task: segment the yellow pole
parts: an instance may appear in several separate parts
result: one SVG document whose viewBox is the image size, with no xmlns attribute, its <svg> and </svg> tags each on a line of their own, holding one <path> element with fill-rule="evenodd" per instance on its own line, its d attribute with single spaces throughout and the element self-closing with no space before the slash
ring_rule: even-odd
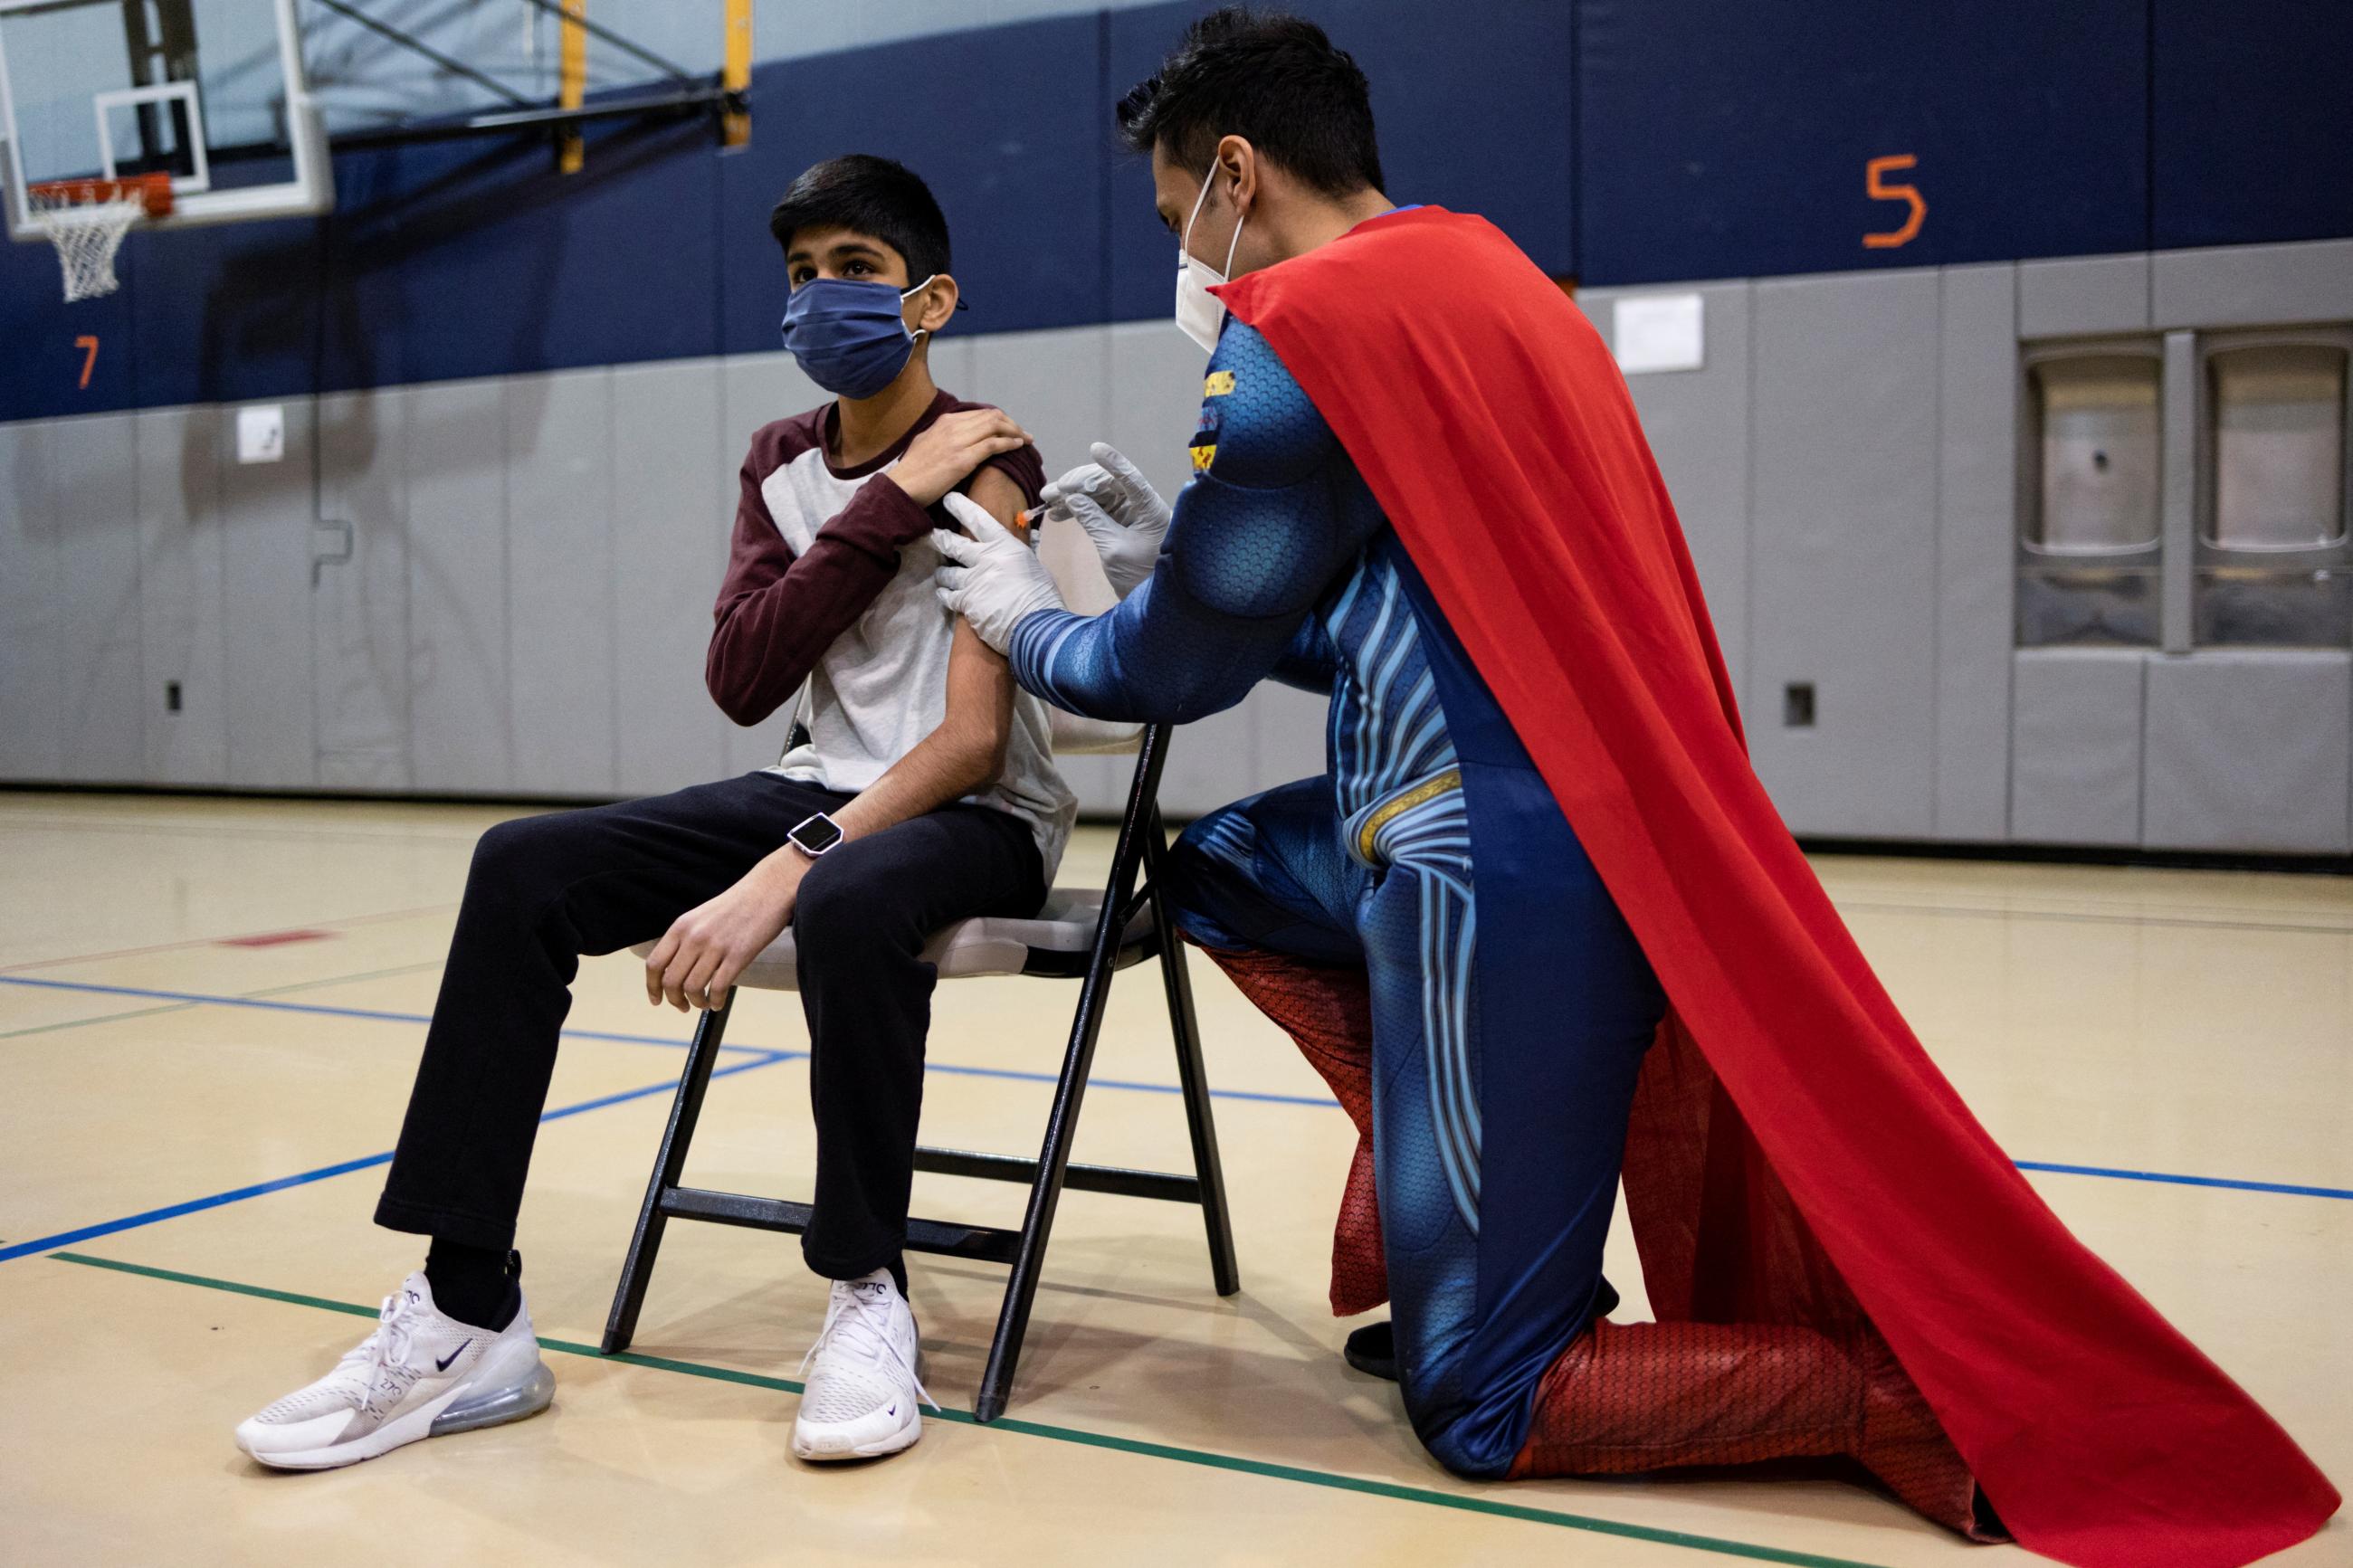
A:
<svg viewBox="0 0 2353 1568">
<path fill-rule="evenodd" d="M 586 77 L 586 29 L 578 24 L 586 16 L 586 0 L 562 0 L 565 16 L 560 23 L 560 106 L 576 110 L 584 105 Z M 575 129 L 563 132 L 559 143 L 558 172 L 567 174 L 579 172 L 585 162 L 585 144 L 581 133 Z"/>
<path fill-rule="evenodd" d="M 753 0 L 726 0 L 723 86 L 731 92 L 742 93 L 749 88 L 753 57 Z M 725 113 L 723 122 L 723 145 L 730 147 L 742 146 L 749 142 L 751 131 L 749 111 L 745 110 Z"/>
</svg>

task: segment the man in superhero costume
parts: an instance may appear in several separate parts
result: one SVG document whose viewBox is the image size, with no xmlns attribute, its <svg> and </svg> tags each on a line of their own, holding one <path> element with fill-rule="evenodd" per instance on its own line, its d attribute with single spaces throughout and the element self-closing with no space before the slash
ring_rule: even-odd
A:
<svg viewBox="0 0 2353 1568">
<path fill-rule="evenodd" d="M 2310 1535 L 2337 1506 L 2336 1491 L 2268 1416 L 2058 1223 L 1929 1062 L 1847 934 L 1747 764 L 1729 686 L 1673 512 L 1609 353 L 1562 292 L 1484 220 L 1386 200 L 1363 74 L 1310 23 L 1222 12 L 1119 105 L 1124 135 L 1152 155 L 1158 212 L 1181 239 L 1177 321 L 1212 351 L 1189 483 L 1173 514 L 1109 447 L 1048 493 L 1094 537 L 1123 603 L 1099 618 L 1070 615 L 1025 545 L 971 507 L 956 510 L 976 540 L 941 533 L 943 600 L 1009 657 L 1021 685 L 1065 709 L 1111 719 L 1183 722 L 1230 706 L 1267 677 L 1331 692 L 1327 773 L 1220 809 L 1186 833 L 1170 870 L 1184 930 L 1300 1042 L 1363 1137 L 1335 1246 L 1335 1308 L 1392 1304 L 1397 1369 L 1414 1430 L 1442 1465 L 1471 1478 L 1597 1474 L 1844 1455 L 1938 1523 L 2083 1564 L 2239 1564 Z M 1655 1323 L 1614 1324 L 1599 1264 L 1620 1169 Z"/>
</svg>

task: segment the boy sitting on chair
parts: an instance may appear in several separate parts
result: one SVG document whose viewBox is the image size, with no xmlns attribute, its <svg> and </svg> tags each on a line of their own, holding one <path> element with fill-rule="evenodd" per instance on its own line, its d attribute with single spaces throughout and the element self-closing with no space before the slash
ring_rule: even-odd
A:
<svg viewBox="0 0 2353 1568">
<path fill-rule="evenodd" d="M 659 939 L 645 965 L 649 1000 L 715 1009 L 747 963 L 790 926 L 809 1033 L 818 1160 L 805 1260 L 833 1284 L 791 1444 L 807 1460 L 887 1455 L 920 1437 L 917 1341 L 902 1260 L 934 968 L 919 953 L 931 933 L 961 918 L 1032 914 L 1043 901 L 1077 809 L 1051 764 L 1046 712 L 968 626 L 942 610 L 931 586 L 944 496 L 959 491 L 1007 524 L 1039 496 L 1043 469 L 1028 437 L 1006 414 L 939 391 L 927 370 L 928 342 L 958 307 L 944 215 L 920 178 L 895 162 L 855 155 L 814 165 L 797 179 L 769 219 L 790 274 L 784 344 L 834 402 L 754 434 L 705 673 L 713 698 L 740 724 L 762 721 L 807 684 L 806 732 L 774 768 L 655 798 L 501 823 L 478 844 L 411 1101 L 375 1220 L 432 1239 L 424 1267 L 385 1301 L 378 1328 L 323 1378 L 271 1405 L 236 1429 L 240 1448 L 272 1468 L 319 1469 L 368 1458 L 410 1441 L 534 1414 L 552 1399 L 510 1246 L 578 958 Z"/>
</svg>

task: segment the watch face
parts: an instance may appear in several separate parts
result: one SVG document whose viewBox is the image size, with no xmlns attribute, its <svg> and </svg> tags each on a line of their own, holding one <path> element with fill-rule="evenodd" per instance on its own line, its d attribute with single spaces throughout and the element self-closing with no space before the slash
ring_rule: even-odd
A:
<svg viewBox="0 0 2353 1568">
<path fill-rule="evenodd" d="M 841 829 L 828 816 L 818 813 L 808 817 L 790 831 L 788 837 L 807 853 L 812 856 L 821 855 L 839 842 L 843 837 Z"/>
</svg>

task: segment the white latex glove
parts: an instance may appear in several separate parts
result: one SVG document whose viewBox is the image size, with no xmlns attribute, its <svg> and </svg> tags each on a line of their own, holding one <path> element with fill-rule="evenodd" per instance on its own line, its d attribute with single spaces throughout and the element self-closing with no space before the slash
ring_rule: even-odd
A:
<svg viewBox="0 0 2353 1568">
<path fill-rule="evenodd" d="M 1090 449 L 1097 461 L 1077 467 L 1047 485 L 1041 492 L 1048 516 L 1064 516 L 1080 524 L 1093 543 L 1112 588 L 1123 599 L 1150 575 L 1171 518 L 1171 509 L 1127 458 L 1108 444 L 1097 442 Z"/>
<path fill-rule="evenodd" d="M 1066 608 L 1059 590 L 1031 548 L 967 497 L 952 492 L 944 499 L 948 510 L 973 536 L 969 538 L 945 530 L 934 530 L 932 540 L 948 562 L 935 571 L 935 584 L 941 602 L 950 611 L 963 616 L 989 647 L 1004 655 L 1019 622 L 1038 610 Z"/>
</svg>

